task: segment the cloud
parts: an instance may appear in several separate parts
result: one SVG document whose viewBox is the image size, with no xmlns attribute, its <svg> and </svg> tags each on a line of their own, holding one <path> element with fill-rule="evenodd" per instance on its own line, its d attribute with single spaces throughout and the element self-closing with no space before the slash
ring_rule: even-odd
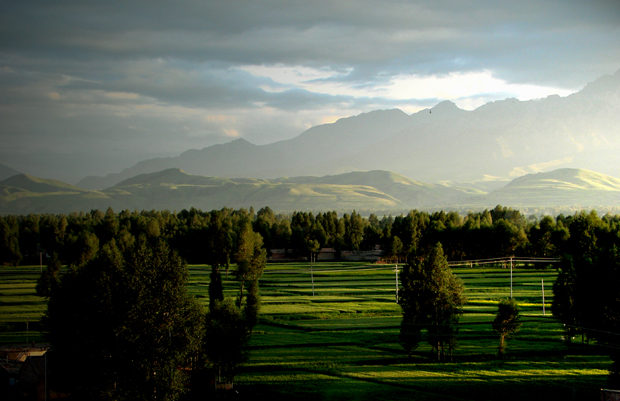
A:
<svg viewBox="0 0 620 401">
<path fill-rule="evenodd" d="M 53 162 L 57 169 L 46 168 L 38 161 L 75 153 L 74 161 L 91 161 L 64 174 L 113 172 L 147 158 L 174 155 L 190 148 L 206 146 L 216 137 L 228 139 L 232 132 L 258 145 L 296 136 L 306 129 L 339 116 L 348 116 L 377 109 L 400 108 L 411 113 L 449 98 L 466 110 L 506 97 L 522 99 L 573 92 L 602 74 L 616 71 L 620 66 L 620 7 L 615 1 L 527 0 L 519 2 L 375 0 L 345 1 L 262 1 L 240 0 L 231 2 L 188 0 L 177 2 L 162 0 L 116 2 L 92 1 L 88 2 L 31 0 L 4 3 L 0 19 L 0 134 L 3 145 L 0 161 L 15 167 L 62 174 L 64 162 Z"/>
<path fill-rule="evenodd" d="M 615 2 L 543 1 L 524 1 L 513 4 L 477 1 L 458 4 L 448 1 L 423 2 L 366 0 L 357 2 L 316 1 L 309 4 L 299 1 L 283 3 L 275 1 L 198 2 L 136 1 L 122 3 L 91 2 L 87 5 L 43 2 L 14 2 L 6 7 L 0 20 L 0 46 L 11 53 L 59 56 L 76 61 L 106 59 L 116 60 L 165 59 L 189 60 L 197 62 L 218 61 L 228 65 L 275 65 L 353 68 L 360 71 L 360 82 L 384 74 L 430 74 L 491 68 L 512 82 L 532 83 L 532 73 L 540 84 L 555 86 L 563 74 L 555 74 L 558 58 L 573 62 L 570 68 L 576 74 L 593 73 L 587 69 L 593 64 L 578 55 L 584 51 L 597 56 L 599 64 L 604 58 L 617 64 L 618 54 L 605 54 L 600 51 L 618 41 L 619 6 Z"/>
<path fill-rule="evenodd" d="M 113 99 L 138 99 L 139 95 L 135 93 L 119 92 L 109 92 L 104 94 L 106 96 Z"/>
</svg>

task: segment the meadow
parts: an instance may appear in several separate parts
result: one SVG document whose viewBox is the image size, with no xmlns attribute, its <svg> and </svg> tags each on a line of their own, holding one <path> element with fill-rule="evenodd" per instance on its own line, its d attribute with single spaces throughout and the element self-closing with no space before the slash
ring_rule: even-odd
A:
<svg viewBox="0 0 620 401">
<path fill-rule="evenodd" d="M 582 344 L 581 338 L 574 339 L 570 346 L 564 339 L 563 325 L 551 316 L 552 284 L 557 274 L 554 269 L 515 268 L 513 274 L 513 296 L 520 305 L 523 325 L 520 331 L 508 340 L 506 354 L 502 359 L 497 357 L 498 336 L 490 329 L 498 301 L 510 295 L 510 270 L 499 267 L 457 267 L 452 270 L 464 281 L 467 299 L 452 362 L 440 363 L 433 360 L 430 347 L 424 341 L 409 359 L 397 341 L 402 311 L 396 301 L 396 279 L 393 266 L 351 263 L 317 263 L 311 271 L 308 263 L 269 264 L 261 280 L 261 321 L 251 338 L 249 359 L 240 369 L 234 385 L 240 396 L 264 396 L 273 399 L 297 399 L 364 400 L 368 399 L 465 400 L 577 399 L 582 400 L 600 399 L 599 391 L 606 386 L 608 370 L 611 362 L 604 350 L 593 344 Z M 0 345 L 43 341 L 39 320 L 45 309 L 45 300 L 36 296 L 34 289 L 39 273 L 39 267 L 0 267 Z M 191 265 L 188 289 L 204 306 L 208 306 L 209 266 Z M 236 296 L 231 270 L 228 279 L 223 271 L 226 296 Z M 545 301 L 543 313 L 542 279 L 545 287 Z"/>
</svg>

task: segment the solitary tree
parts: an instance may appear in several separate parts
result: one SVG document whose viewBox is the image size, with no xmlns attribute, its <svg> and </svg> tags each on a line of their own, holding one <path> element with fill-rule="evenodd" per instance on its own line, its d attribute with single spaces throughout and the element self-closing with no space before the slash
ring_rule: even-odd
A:
<svg viewBox="0 0 620 401">
<path fill-rule="evenodd" d="M 60 279 L 60 270 L 62 266 L 57 253 L 53 253 L 52 256 L 48 262 L 46 270 L 42 272 L 39 278 L 35 287 L 36 292 L 38 296 L 45 297 L 50 297 L 54 289 L 59 285 Z"/>
<path fill-rule="evenodd" d="M 231 239 L 227 228 L 223 223 L 223 218 L 222 213 L 216 211 L 211 212 L 210 225 L 208 231 L 208 239 L 207 248 L 208 262 L 211 266 L 210 282 L 209 284 L 210 304 L 214 304 L 215 300 L 224 300 L 222 279 L 220 271 L 220 267 L 225 266 L 228 273 L 229 259 L 231 248 Z"/>
<path fill-rule="evenodd" d="M 495 332 L 499 334 L 500 340 L 498 350 L 499 355 L 503 357 L 506 346 L 504 341 L 513 333 L 518 331 L 522 323 L 520 322 L 519 309 L 517 303 L 512 299 L 508 299 L 499 300 L 497 314 L 492 324 L 492 327 Z"/>
<path fill-rule="evenodd" d="M 266 252 L 263 246 L 263 241 L 261 236 L 253 231 L 250 224 L 246 223 L 242 229 L 239 236 L 239 248 L 237 254 L 237 268 L 236 275 L 239 285 L 239 294 L 237 300 L 237 305 L 240 309 L 243 305 L 244 296 L 246 299 L 243 311 L 246 321 L 249 333 L 258 322 L 258 318 L 260 299 L 258 282 L 263 273 L 266 263 Z"/>
<path fill-rule="evenodd" d="M 409 354 L 417 347 L 421 337 L 421 329 L 426 328 L 428 332 L 428 341 L 436 352 L 437 360 L 446 360 L 445 345 L 450 353 L 455 345 L 459 317 L 462 313 L 462 306 L 466 302 L 462 281 L 451 272 L 442 248 L 441 244 L 437 244 L 425 256 L 412 259 L 403 269 L 400 275 L 403 288 L 399 293 L 399 303 L 403 311 L 403 320 L 401 324 L 400 342 Z"/>
</svg>

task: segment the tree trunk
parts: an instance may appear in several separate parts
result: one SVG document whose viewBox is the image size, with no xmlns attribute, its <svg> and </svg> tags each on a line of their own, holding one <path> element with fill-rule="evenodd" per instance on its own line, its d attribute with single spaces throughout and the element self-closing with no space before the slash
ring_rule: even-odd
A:
<svg viewBox="0 0 620 401">
<path fill-rule="evenodd" d="M 242 305 L 244 286 L 244 280 L 242 279 L 240 283 L 240 289 L 237 305 L 240 309 Z"/>
<path fill-rule="evenodd" d="M 498 353 L 500 357 L 503 357 L 504 353 L 505 343 L 505 336 L 504 334 L 500 334 L 500 342 L 499 349 Z"/>
</svg>

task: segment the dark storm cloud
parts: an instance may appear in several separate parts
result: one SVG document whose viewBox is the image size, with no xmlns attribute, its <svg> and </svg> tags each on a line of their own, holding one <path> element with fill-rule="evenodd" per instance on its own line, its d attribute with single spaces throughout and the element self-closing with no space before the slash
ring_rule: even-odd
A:
<svg viewBox="0 0 620 401">
<path fill-rule="evenodd" d="M 600 55 L 591 61 L 581 59 L 580 52 L 593 55 L 619 41 L 620 6 L 614 1 L 537 1 L 503 2 L 486 1 L 470 2 L 444 1 L 422 2 L 400 1 L 315 1 L 311 2 L 281 1 L 211 1 L 167 2 L 163 1 L 75 2 L 28 1 L 9 3 L 0 18 L 0 48 L 7 53 L 47 56 L 81 60 L 163 58 L 200 61 L 218 61 L 230 64 L 289 64 L 349 66 L 366 72 L 357 79 L 364 80 L 380 74 L 412 73 L 427 74 L 453 71 L 458 66 L 461 70 L 474 70 L 482 67 L 501 71 L 520 70 L 520 74 L 512 73 L 514 81 L 532 81 L 531 74 L 537 70 L 547 70 L 559 60 L 573 63 L 571 70 L 591 75 L 587 62 L 617 62 L 618 51 Z M 534 79 L 543 82 L 561 80 L 556 73 L 542 73 Z M 525 63 L 526 56 L 537 56 L 536 63 Z"/>
</svg>

